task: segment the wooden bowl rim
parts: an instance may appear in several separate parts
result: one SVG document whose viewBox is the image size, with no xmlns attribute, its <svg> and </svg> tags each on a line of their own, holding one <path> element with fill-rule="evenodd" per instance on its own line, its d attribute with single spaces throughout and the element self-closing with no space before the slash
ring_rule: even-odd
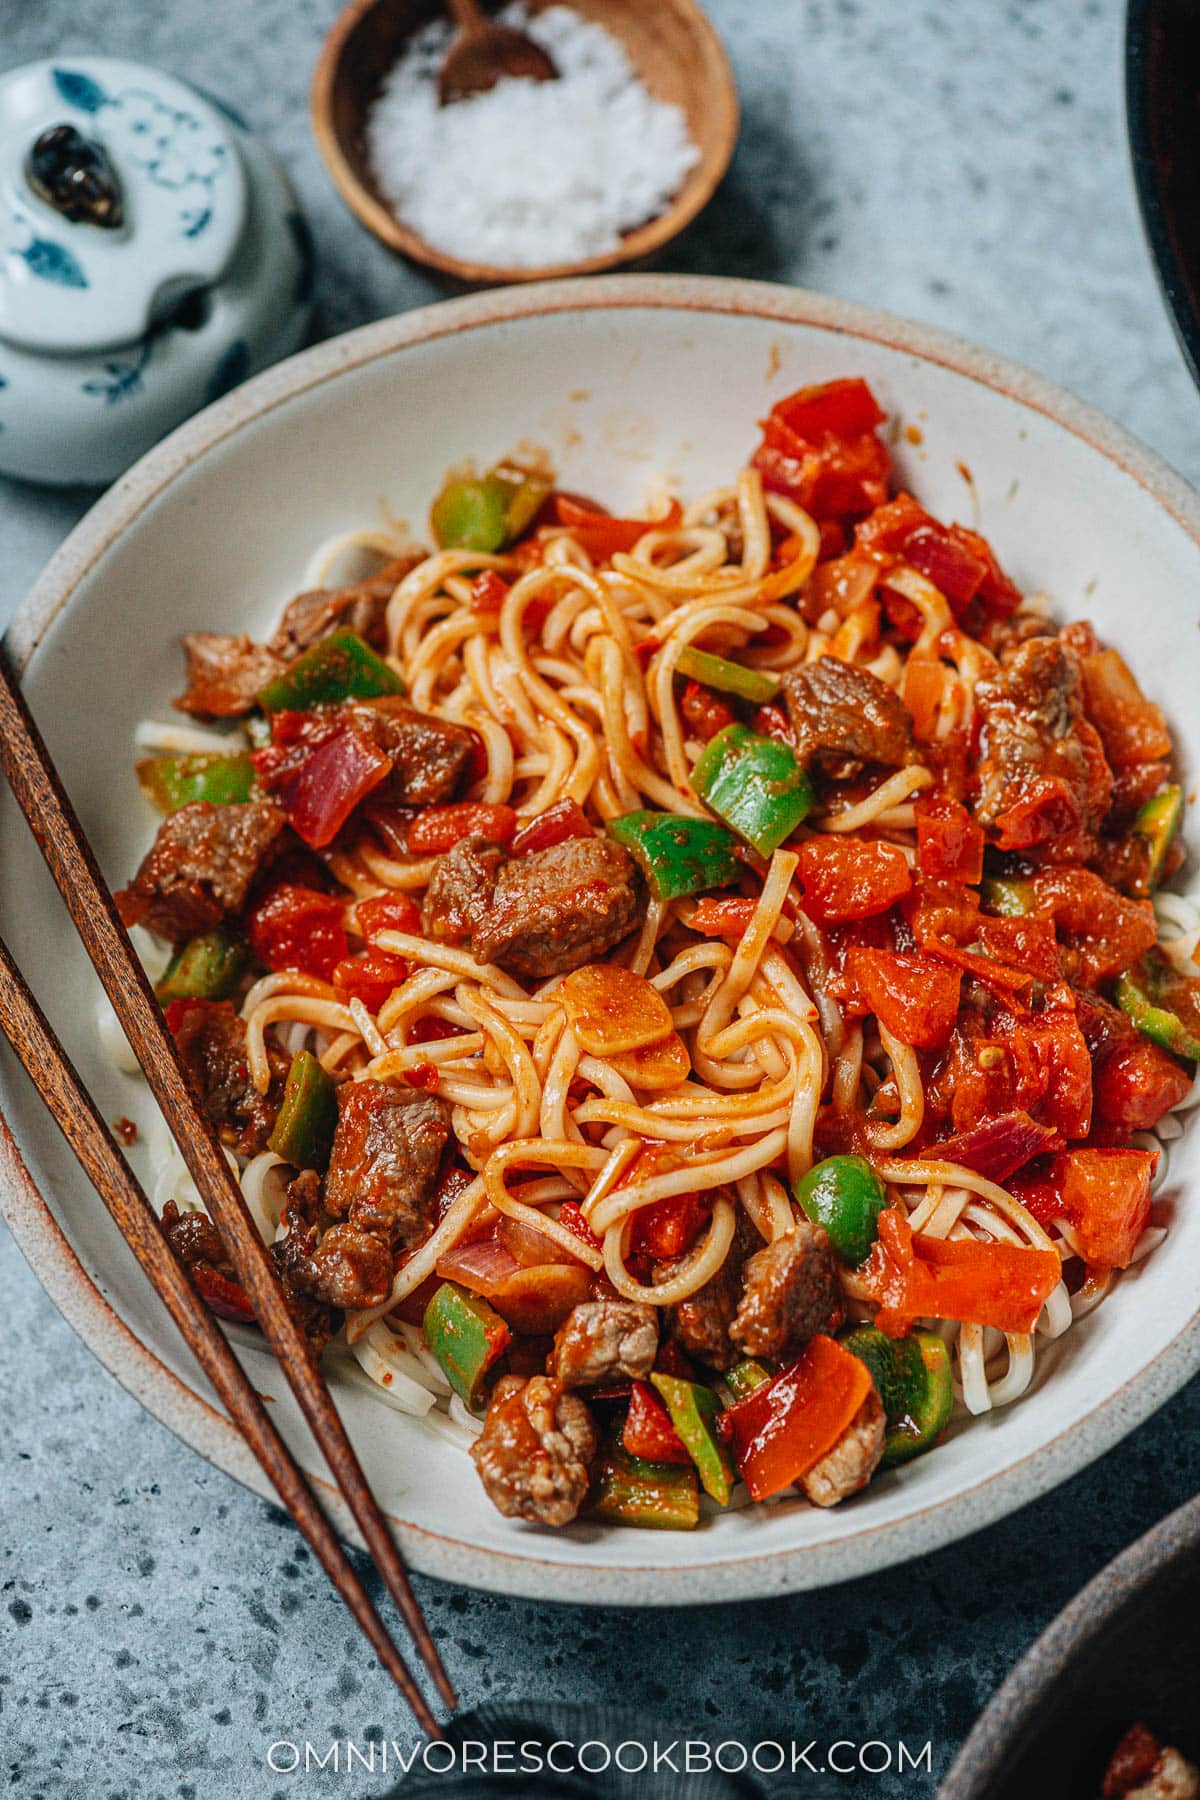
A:
<svg viewBox="0 0 1200 1800">
<path fill-rule="evenodd" d="M 315 67 L 310 94 L 311 123 L 319 151 L 344 201 L 362 225 L 391 249 L 471 285 L 507 285 L 604 271 L 649 256 L 680 233 L 708 204 L 730 164 L 739 131 L 740 111 L 737 89 L 724 47 L 710 20 L 694 0 L 656 0 L 670 6 L 696 36 L 705 63 L 723 91 L 724 105 L 714 111 L 715 138 L 701 148 L 701 159 L 667 208 L 654 218 L 624 234 L 617 248 L 586 259 L 531 267 L 510 267 L 464 260 L 437 249 L 402 223 L 359 179 L 348 160 L 333 122 L 333 88 L 346 42 L 365 16 L 387 0 L 349 0 L 328 31 Z"/>
</svg>

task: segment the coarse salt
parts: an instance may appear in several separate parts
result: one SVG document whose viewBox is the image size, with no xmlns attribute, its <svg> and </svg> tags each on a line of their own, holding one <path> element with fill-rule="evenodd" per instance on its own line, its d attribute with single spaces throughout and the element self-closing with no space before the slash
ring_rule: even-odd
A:
<svg viewBox="0 0 1200 1800">
<path fill-rule="evenodd" d="M 486 93 L 441 108 L 437 94 L 437 73 L 453 33 L 447 22 L 436 21 L 417 33 L 387 78 L 367 120 L 367 146 L 378 189 L 400 219 L 432 246 L 461 259 L 498 266 L 535 267 L 576 261 L 617 249 L 622 233 L 662 213 L 699 157 L 681 108 L 652 97 L 635 73 L 622 46 L 609 32 L 562 4 L 531 15 L 521 3 L 500 12 L 498 21 L 528 32 L 553 58 L 561 79 L 543 82 L 507 77 Z"/>
</svg>

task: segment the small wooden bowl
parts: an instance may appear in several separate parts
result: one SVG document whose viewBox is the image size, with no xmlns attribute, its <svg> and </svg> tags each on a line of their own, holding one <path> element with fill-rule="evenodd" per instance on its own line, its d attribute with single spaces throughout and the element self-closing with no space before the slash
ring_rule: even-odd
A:
<svg viewBox="0 0 1200 1800">
<path fill-rule="evenodd" d="M 653 95 L 682 107 L 700 158 L 663 214 L 626 233 L 616 249 L 577 262 L 512 268 L 465 261 L 433 247 L 398 220 L 375 186 L 365 147 L 365 118 L 385 78 L 414 32 L 446 10 L 437 0 L 351 0 L 329 32 L 314 74 L 311 103 L 313 127 L 319 149 L 344 200 L 362 224 L 391 249 L 471 285 L 493 285 L 600 271 L 650 256 L 684 229 L 708 202 L 729 165 L 739 127 L 737 93 L 723 47 L 702 11 L 690 0 L 567 0 L 581 15 L 600 24 L 621 41 L 636 72 Z"/>
</svg>

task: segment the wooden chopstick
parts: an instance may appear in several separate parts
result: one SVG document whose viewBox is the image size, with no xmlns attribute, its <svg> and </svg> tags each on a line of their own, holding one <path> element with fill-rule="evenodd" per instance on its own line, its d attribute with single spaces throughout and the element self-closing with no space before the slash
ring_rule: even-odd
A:
<svg viewBox="0 0 1200 1800">
<path fill-rule="evenodd" d="M 0 644 L 0 763 L 151 1089 L 167 1121 L 206 1208 L 220 1232 L 241 1286 L 363 1535 L 368 1550 L 446 1704 L 453 1709 L 458 1701 L 412 1589 L 397 1547 L 302 1332 L 288 1310 L 272 1264 L 210 1122 L 197 1106 L 180 1054 L 116 910 L 113 898 L 11 669 L 5 648 Z"/>
<path fill-rule="evenodd" d="M 168 1245 L 148 1199 L 117 1148 L 110 1131 L 4 945 L 0 939 L 0 1028 L 43 1098 L 45 1104 L 243 1436 L 386 1669 L 405 1696 L 426 1733 L 440 1738 L 440 1728 L 301 1472 L 228 1343 Z"/>
</svg>

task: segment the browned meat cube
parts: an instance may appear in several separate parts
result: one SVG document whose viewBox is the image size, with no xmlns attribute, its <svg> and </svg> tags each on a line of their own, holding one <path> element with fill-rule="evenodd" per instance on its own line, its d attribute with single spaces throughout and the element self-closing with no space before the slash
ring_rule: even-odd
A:
<svg viewBox="0 0 1200 1800">
<path fill-rule="evenodd" d="M 356 1230 L 369 1233 L 387 1244 L 411 1245 L 427 1235 L 442 1156 L 451 1130 L 449 1107 L 435 1096 L 400 1093 L 384 1082 L 366 1080 L 346 1082 L 338 1091 L 339 1115 L 325 1187 L 325 1207 L 336 1218 L 345 1217 Z"/>
<path fill-rule="evenodd" d="M 199 717 L 238 717 L 247 715 L 256 707 L 258 691 L 284 669 L 284 659 L 266 647 L 255 644 L 246 635 L 234 636 L 197 631 L 181 638 L 187 661 L 187 690 L 172 703 L 180 710 Z"/>
<path fill-rule="evenodd" d="M 728 1335 L 746 1356 L 788 1361 L 796 1357 L 814 1333 L 837 1330 L 844 1312 L 834 1253 L 824 1228 L 799 1219 L 792 1233 L 760 1249 L 746 1261 L 743 1271 L 743 1291 Z"/>
<path fill-rule="evenodd" d="M 313 1255 L 311 1292 L 331 1305 L 341 1308 L 365 1308 L 382 1304 L 390 1292 L 393 1275 L 393 1258 L 387 1242 L 346 1222 L 333 1225 L 325 1234 Z"/>
<path fill-rule="evenodd" d="M 493 962 L 513 973 L 537 980 L 569 972 L 601 956 L 628 935 L 638 921 L 639 901 L 632 862 L 622 848 L 599 836 L 572 840 L 519 857 L 507 857 L 496 847 L 476 838 L 458 845 L 439 861 L 426 895 L 423 924 L 429 936 L 453 943 L 469 941 L 471 952 L 480 962 Z"/>
<path fill-rule="evenodd" d="M 830 1451 L 802 1477 L 799 1486 L 812 1504 L 824 1507 L 832 1506 L 861 1489 L 869 1482 L 883 1455 L 886 1430 L 886 1413 L 877 1392 L 872 1388 L 848 1427 Z"/>
<path fill-rule="evenodd" d="M 457 945 L 469 940 L 487 910 L 505 854 L 502 848 L 481 838 L 470 838 L 462 841 L 438 859 L 424 901 L 422 919 L 423 931 L 432 939 Z"/>
<path fill-rule="evenodd" d="M 174 1201 L 168 1201 L 163 1210 L 161 1221 L 163 1232 L 175 1256 L 186 1269 L 202 1262 L 218 1269 L 228 1266 L 225 1248 L 219 1232 L 205 1212 L 181 1212 Z"/>
<path fill-rule="evenodd" d="M 603 1299 L 576 1304 L 554 1339 L 553 1373 L 566 1388 L 594 1385 L 615 1378 L 643 1379 L 650 1371 L 658 1348 L 659 1330 L 655 1307 L 619 1299 Z"/>
<path fill-rule="evenodd" d="M 347 700 L 337 711 L 394 760 L 391 772 L 372 795 L 373 800 L 411 807 L 425 807 L 449 800 L 464 782 L 474 763 L 478 741 L 469 727 L 421 713 L 401 697 L 389 695 L 367 700 Z"/>
<path fill-rule="evenodd" d="M 748 1254 L 763 1243 L 760 1236 L 744 1215 L 739 1212 L 735 1237 L 725 1261 L 715 1275 L 693 1295 L 667 1309 L 671 1335 L 689 1355 L 707 1367 L 719 1371 L 727 1370 L 742 1358 L 731 1341 L 729 1333 L 741 1296 L 741 1270 Z M 658 1264 L 651 1279 L 657 1285 L 673 1276 L 678 1270 L 679 1260 Z"/>
<path fill-rule="evenodd" d="M 176 945 L 212 929 L 242 910 L 252 883 L 283 846 L 284 814 L 270 802 L 220 805 L 194 801 L 164 819 L 151 849 L 145 856 L 132 883 L 114 896 L 125 925 L 139 924 Z"/>
<path fill-rule="evenodd" d="M 801 763 L 835 779 L 849 778 L 868 762 L 900 767 L 912 759 L 912 718 L 898 694 L 868 670 L 826 655 L 785 675 L 784 686 L 795 747 Z"/>
<path fill-rule="evenodd" d="M 196 1095 L 222 1141 L 242 1156 L 253 1156 L 265 1149 L 280 1105 L 289 1060 L 279 1050 L 268 1050 L 273 1078 L 267 1094 L 259 1094 L 252 1084 L 246 1053 L 246 1026 L 229 1002 L 194 1000 L 181 1003 L 182 1010 L 173 1028 L 176 1041 Z"/>
<path fill-rule="evenodd" d="M 1085 716 L 1079 660 L 1074 650 L 1057 638 L 1040 635 L 1006 652 L 997 677 L 977 684 L 976 697 L 980 722 L 980 756 L 974 812 L 1002 850 L 1035 850 L 1053 860 L 1085 860 L 1096 851 L 1096 836 L 1112 799 L 1112 777 L 1098 733 Z"/>
<path fill-rule="evenodd" d="M 285 608 L 269 649 L 288 661 L 338 628 L 349 628 L 375 649 L 383 650 L 386 640 L 386 607 L 396 586 L 425 556 L 425 550 L 416 547 L 412 552 L 390 562 L 367 580 L 344 588 L 310 590 L 295 597 Z"/>
<path fill-rule="evenodd" d="M 502 1514 L 550 1526 L 562 1526 L 574 1520 L 586 1497 L 597 1444 L 596 1431 L 585 1403 L 558 1381 L 546 1376 L 535 1376 L 526 1381 L 510 1376 L 497 1383 L 482 1431 L 470 1451 L 488 1497 Z"/>
</svg>

